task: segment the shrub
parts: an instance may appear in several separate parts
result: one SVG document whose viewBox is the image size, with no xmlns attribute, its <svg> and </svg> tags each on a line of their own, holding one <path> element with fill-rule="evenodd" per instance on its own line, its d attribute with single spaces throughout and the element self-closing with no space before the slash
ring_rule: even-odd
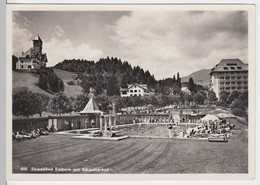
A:
<svg viewBox="0 0 260 185">
<path fill-rule="evenodd" d="M 231 111 L 234 115 L 242 117 L 246 116 L 246 111 L 244 109 L 238 108 L 234 108 L 232 109 L 231 110 Z"/>
<path fill-rule="evenodd" d="M 67 84 L 71 86 L 71 85 L 75 85 L 74 81 L 69 81 Z"/>
</svg>

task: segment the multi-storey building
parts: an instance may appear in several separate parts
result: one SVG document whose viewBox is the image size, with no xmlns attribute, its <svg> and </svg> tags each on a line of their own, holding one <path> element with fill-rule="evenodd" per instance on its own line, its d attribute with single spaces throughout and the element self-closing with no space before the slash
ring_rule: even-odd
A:
<svg viewBox="0 0 260 185">
<path fill-rule="evenodd" d="M 43 43 L 39 35 L 37 35 L 35 39 L 33 41 L 33 47 L 28 50 L 29 51 L 23 52 L 22 51 L 22 55 L 19 58 L 18 62 L 16 64 L 16 69 L 20 70 L 24 70 L 31 71 L 37 69 L 38 69 L 41 67 L 46 67 L 46 63 L 48 62 L 46 53 L 42 53 L 42 47 Z"/>
<path fill-rule="evenodd" d="M 129 87 L 125 88 L 120 88 L 120 93 L 121 97 L 139 96 L 149 96 L 150 94 L 150 92 L 147 86 L 147 84 L 140 84 L 134 83 L 136 84 L 126 85 Z"/>
<path fill-rule="evenodd" d="M 210 75 L 210 90 L 213 90 L 216 94 L 216 95 L 219 100 L 220 95 L 219 95 L 221 91 L 226 91 L 230 93 L 231 92 L 235 90 L 240 92 L 249 90 L 248 89 L 248 64 L 243 63 L 240 59 L 223 59 L 211 70 Z"/>
</svg>

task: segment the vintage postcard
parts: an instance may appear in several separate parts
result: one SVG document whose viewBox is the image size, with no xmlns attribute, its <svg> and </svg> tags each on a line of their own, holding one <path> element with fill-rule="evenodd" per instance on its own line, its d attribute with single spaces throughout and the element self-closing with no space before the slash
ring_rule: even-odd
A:
<svg viewBox="0 0 260 185">
<path fill-rule="evenodd" d="M 166 180 L 254 180 L 255 174 L 255 5 L 148 5 L 15 5 L 7 5 L 7 174 L 7 181 L 53 180 L 68 181 Z"/>
</svg>

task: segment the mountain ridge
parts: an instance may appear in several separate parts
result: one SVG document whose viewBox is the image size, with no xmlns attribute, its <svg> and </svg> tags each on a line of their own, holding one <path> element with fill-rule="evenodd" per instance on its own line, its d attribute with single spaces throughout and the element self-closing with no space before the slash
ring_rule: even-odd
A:
<svg viewBox="0 0 260 185">
<path fill-rule="evenodd" d="M 209 74 L 211 70 L 212 69 L 203 69 L 196 71 L 192 73 L 191 74 L 181 78 L 182 80 L 182 82 L 188 82 L 190 77 L 193 78 L 194 83 L 201 85 L 205 87 L 206 86 L 208 87 L 210 82 L 210 78 Z"/>
</svg>

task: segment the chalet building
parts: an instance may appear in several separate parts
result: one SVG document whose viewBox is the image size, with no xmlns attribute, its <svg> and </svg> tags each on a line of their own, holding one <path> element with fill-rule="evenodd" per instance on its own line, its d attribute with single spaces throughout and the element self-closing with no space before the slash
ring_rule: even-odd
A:
<svg viewBox="0 0 260 185">
<path fill-rule="evenodd" d="M 216 94 L 216 95 L 219 100 L 220 95 L 219 95 L 221 91 L 226 91 L 230 93 L 231 92 L 235 90 L 240 92 L 247 91 L 248 89 L 248 64 L 243 63 L 240 59 L 223 59 L 211 70 L 210 75 L 210 90 L 213 90 Z"/>
<path fill-rule="evenodd" d="M 187 94 L 191 95 L 191 92 L 188 87 L 184 86 L 182 88 L 181 86 L 181 91 Z"/>
<path fill-rule="evenodd" d="M 23 52 L 22 51 L 22 55 L 19 58 L 17 63 L 16 64 L 16 69 L 20 70 L 31 71 L 39 69 L 41 67 L 46 67 L 46 63 L 48 62 L 46 53 L 42 53 L 42 47 L 43 43 L 39 35 L 37 35 L 33 41 L 33 47 L 28 50 L 29 51 Z"/>
<path fill-rule="evenodd" d="M 128 87 L 126 88 L 120 88 L 120 93 L 121 97 L 139 96 L 149 96 L 154 94 L 154 92 L 149 90 L 147 84 L 139 84 L 135 83 L 135 84 L 128 85 Z"/>
</svg>

